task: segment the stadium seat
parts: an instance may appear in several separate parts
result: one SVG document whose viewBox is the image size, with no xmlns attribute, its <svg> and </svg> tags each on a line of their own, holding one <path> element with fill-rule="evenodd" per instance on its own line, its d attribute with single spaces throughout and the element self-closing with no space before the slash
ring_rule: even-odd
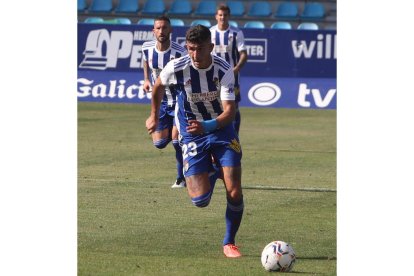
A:
<svg viewBox="0 0 414 276">
<path fill-rule="evenodd" d="M 311 3 L 306 3 L 304 7 L 304 9 L 301 15 L 299 16 L 303 19 L 314 20 L 323 19 L 325 15 L 325 9 L 323 5 L 323 4 L 315 2 Z"/>
<path fill-rule="evenodd" d="M 131 20 L 128 18 L 115 18 L 116 24 L 124 24 L 128 25 L 131 24 Z"/>
<path fill-rule="evenodd" d="M 172 26 L 185 26 L 185 24 L 183 20 L 182 19 L 178 19 L 174 18 L 175 19 L 170 19 L 171 25 Z"/>
<path fill-rule="evenodd" d="M 263 29 L 265 28 L 265 24 L 261 21 L 248 21 L 244 24 L 244 28 L 250 28 Z"/>
<path fill-rule="evenodd" d="M 112 0 L 92 0 L 91 6 L 89 8 L 89 12 L 92 13 L 110 13 L 112 9 Z"/>
<path fill-rule="evenodd" d="M 104 24 L 105 22 L 103 18 L 99 17 L 89 17 L 85 19 L 84 22 L 85 23 L 97 23 Z"/>
<path fill-rule="evenodd" d="M 215 16 L 216 12 L 216 10 L 217 4 L 216 6 L 216 1 L 206 0 L 201 0 L 198 5 L 194 13 L 194 15 L 203 16 Z"/>
<path fill-rule="evenodd" d="M 282 2 L 282 3 L 278 5 L 275 15 L 275 17 L 282 18 L 295 18 L 298 16 L 299 10 L 298 6 L 296 3 L 288 2 Z"/>
<path fill-rule="evenodd" d="M 278 22 L 275 22 L 271 24 L 271 28 L 274 29 L 283 29 L 288 30 L 292 29 L 292 27 L 291 23 L 287 22 L 283 22 L 282 21 Z"/>
<path fill-rule="evenodd" d="M 207 27 L 211 27 L 211 24 L 209 20 L 203 19 L 195 19 L 197 20 L 193 20 L 190 25 L 191 26 L 202 25 Z"/>
<path fill-rule="evenodd" d="M 163 0 L 147 0 L 144 5 L 143 9 L 142 9 L 141 13 L 145 15 L 162 15 L 165 11 L 166 10 L 165 5 Z"/>
<path fill-rule="evenodd" d="M 152 26 L 154 25 L 154 21 L 156 21 L 152 18 L 150 19 L 148 18 L 141 18 L 143 19 L 139 19 L 137 23 L 139 25 L 143 25 Z"/>
<path fill-rule="evenodd" d="M 240 1 L 227 1 L 226 5 L 230 8 L 231 14 L 231 16 L 243 16 L 245 13 L 245 9 L 244 4 Z"/>
<path fill-rule="evenodd" d="M 117 13 L 136 13 L 139 11 L 139 7 L 138 0 L 119 0 L 118 4 L 115 9 L 114 12 Z"/>
<path fill-rule="evenodd" d="M 192 6 L 189 0 L 174 0 L 171 5 L 170 9 L 168 10 L 168 14 L 171 15 L 186 15 L 190 16 L 192 12 Z"/>
<path fill-rule="evenodd" d="M 299 30 L 319 30 L 319 26 L 316 23 L 312 22 L 303 22 L 299 24 L 297 28 Z"/>
<path fill-rule="evenodd" d="M 87 7 L 87 3 L 86 0 L 78 0 L 77 3 L 77 8 L 78 12 L 82 12 L 86 11 Z"/>
<path fill-rule="evenodd" d="M 253 2 L 248 13 L 248 16 L 255 17 L 266 17 L 270 16 L 272 12 L 270 3 L 267 1 L 255 1 L 257 2 Z"/>
<path fill-rule="evenodd" d="M 118 20 L 116 19 L 107 19 L 102 23 L 107 24 L 118 24 Z"/>
<path fill-rule="evenodd" d="M 237 28 L 238 26 L 238 25 L 237 21 L 229 20 L 229 25 Z"/>
</svg>

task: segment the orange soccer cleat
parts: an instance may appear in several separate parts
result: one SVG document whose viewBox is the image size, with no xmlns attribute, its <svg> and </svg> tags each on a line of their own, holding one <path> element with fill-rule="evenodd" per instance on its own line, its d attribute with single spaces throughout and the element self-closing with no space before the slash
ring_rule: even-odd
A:
<svg viewBox="0 0 414 276">
<path fill-rule="evenodd" d="M 240 252 L 238 247 L 233 244 L 227 244 L 223 246 L 223 251 L 226 257 L 231 258 L 237 258 L 242 256 Z"/>
</svg>

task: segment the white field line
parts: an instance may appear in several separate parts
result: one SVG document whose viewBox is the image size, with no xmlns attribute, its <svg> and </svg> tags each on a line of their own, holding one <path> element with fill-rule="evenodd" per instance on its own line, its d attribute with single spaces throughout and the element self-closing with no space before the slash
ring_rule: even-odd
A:
<svg viewBox="0 0 414 276">
<path fill-rule="evenodd" d="M 260 190 L 281 190 L 294 191 L 317 192 L 337 192 L 337 190 L 335 189 L 324 188 L 310 187 L 303 188 L 293 187 L 274 186 L 252 185 L 243 185 L 242 187 L 243 189 Z M 106 179 L 86 178 L 82 178 L 77 180 L 80 182 L 121 182 L 131 184 L 131 183 L 140 184 L 144 181 L 141 180 L 135 179 L 127 179 L 129 180 L 118 178 L 120 179 Z M 145 181 L 146 184 L 159 184 L 159 182 L 151 182 Z M 225 188 L 220 185 L 216 185 L 216 189 L 219 188 Z"/>
</svg>

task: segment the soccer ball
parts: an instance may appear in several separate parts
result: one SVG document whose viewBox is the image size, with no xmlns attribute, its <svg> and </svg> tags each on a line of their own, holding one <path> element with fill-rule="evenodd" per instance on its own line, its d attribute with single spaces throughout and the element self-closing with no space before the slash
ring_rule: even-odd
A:
<svg viewBox="0 0 414 276">
<path fill-rule="evenodd" d="M 283 241 L 273 241 L 264 247 L 262 252 L 261 259 L 262 264 L 266 271 L 273 271 L 288 272 L 292 269 L 294 265 L 296 260 L 296 256 L 294 251 L 292 247 L 287 243 Z"/>
</svg>

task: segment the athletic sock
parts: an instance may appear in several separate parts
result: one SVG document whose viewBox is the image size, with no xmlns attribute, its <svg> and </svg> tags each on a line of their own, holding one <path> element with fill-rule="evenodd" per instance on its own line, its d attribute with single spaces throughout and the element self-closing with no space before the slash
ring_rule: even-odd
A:
<svg viewBox="0 0 414 276">
<path fill-rule="evenodd" d="M 172 143 L 175 149 L 176 158 L 177 174 L 177 179 L 182 179 L 184 178 L 183 169 L 183 163 L 182 150 L 178 140 L 173 140 Z"/>
<path fill-rule="evenodd" d="M 227 201 L 227 205 L 225 217 L 226 225 L 226 231 L 225 236 L 223 241 L 223 245 L 230 244 L 228 243 L 235 244 L 235 237 L 240 225 L 242 218 L 244 207 L 243 197 L 241 200 L 237 202 L 231 202 L 228 198 Z"/>
</svg>

